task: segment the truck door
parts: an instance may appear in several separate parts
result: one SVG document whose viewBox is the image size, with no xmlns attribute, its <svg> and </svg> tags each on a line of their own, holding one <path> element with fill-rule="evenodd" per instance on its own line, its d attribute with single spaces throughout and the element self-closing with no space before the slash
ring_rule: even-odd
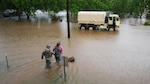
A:
<svg viewBox="0 0 150 84">
<path fill-rule="evenodd" d="M 116 19 L 116 27 L 120 27 L 120 18 L 118 16 Z"/>
<path fill-rule="evenodd" d="M 108 19 L 108 25 L 112 25 L 113 23 L 113 19 L 114 18 L 110 17 Z"/>
</svg>

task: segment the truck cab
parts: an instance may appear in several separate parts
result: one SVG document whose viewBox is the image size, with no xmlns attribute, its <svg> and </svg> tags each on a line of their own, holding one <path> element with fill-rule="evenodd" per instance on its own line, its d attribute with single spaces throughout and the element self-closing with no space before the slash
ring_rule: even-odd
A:
<svg viewBox="0 0 150 84">
<path fill-rule="evenodd" d="M 119 15 L 115 14 L 110 14 L 108 17 L 108 30 L 111 28 L 113 28 L 115 32 L 116 28 L 118 28 L 120 27 L 120 19 Z"/>
</svg>

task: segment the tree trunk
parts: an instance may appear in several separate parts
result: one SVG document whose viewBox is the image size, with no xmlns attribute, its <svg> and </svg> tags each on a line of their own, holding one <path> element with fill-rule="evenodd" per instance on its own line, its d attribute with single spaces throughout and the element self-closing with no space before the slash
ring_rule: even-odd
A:
<svg viewBox="0 0 150 84">
<path fill-rule="evenodd" d="M 22 20 L 21 19 L 21 15 L 22 14 L 18 13 L 18 21 Z"/>
<path fill-rule="evenodd" d="M 149 18 L 150 20 L 150 13 L 148 14 L 147 14 L 146 18 Z"/>
<path fill-rule="evenodd" d="M 25 14 L 27 15 L 27 20 L 31 19 L 30 18 L 29 14 Z"/>
</svg>

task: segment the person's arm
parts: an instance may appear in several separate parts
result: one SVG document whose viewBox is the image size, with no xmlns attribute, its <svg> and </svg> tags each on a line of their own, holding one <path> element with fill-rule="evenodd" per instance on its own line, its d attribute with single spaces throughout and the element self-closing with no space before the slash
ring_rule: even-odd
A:
<svg viewBox="0 0 150 84">
<path fill-rule="evenodd" d="M 54 54 L 54 50 L 52 51 L 50 51 L 53 56 Z"/>
<path fill-rule="evenodd" d="M 41 58 L 42 60 L 44 56 L 44 52 L 42 52 Z"/>
</svg>

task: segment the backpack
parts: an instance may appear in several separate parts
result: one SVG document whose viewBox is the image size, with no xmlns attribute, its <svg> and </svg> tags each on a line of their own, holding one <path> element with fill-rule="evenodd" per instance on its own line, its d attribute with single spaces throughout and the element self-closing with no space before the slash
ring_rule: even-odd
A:
<svg viewBox="0 0 150 84">
<path fill-rule="evenodd" d="M 51 50 L 45 50 L 43 54 L 44 54 L 46 58 L 48 57 L 52 57 L 52 55 L 50 51 Z"/>
<path fill-rule="evenodd" d="M 53 50 L 55 54 L 56 55 L 60 55 L 61 54 L 61 50 L 57 47 L 56 46 Z"/>
</svg>

